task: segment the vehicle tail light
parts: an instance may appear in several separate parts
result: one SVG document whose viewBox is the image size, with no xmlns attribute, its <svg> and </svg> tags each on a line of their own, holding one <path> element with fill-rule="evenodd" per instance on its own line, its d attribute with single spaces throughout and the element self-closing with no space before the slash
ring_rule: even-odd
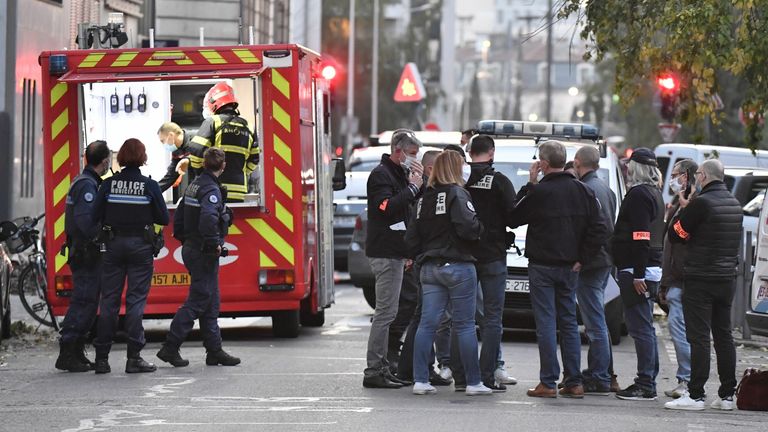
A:
<svg viewBox="0 0 768 432">
<path fill-rule="evenodd" d="M 259 287 L 261 291 L 290 291 L 294 289 L 294 285 L 295 279 L 293 270 L 261 270 L 259 273 Z"/>
<path fill-rule="evenodd" d="M 73 281 L 71 275 L 63 275 L 55 277 L 55 289 L 57 294 L 66 291 L 71 291 L 73 288 Z"/>
<path fill-rule="evenodd" d="M 358 216 L 360 215 L 356 216 L 354 229 L 358 231 L 362 229 L 362 220 L 360 216 Z"/>
</svg>

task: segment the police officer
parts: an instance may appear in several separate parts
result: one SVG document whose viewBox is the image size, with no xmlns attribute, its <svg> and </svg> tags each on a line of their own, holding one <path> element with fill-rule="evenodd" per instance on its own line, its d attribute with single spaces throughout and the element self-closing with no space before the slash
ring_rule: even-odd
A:
<svg viewBox="0 0 768 432">
<path fill-rule="evenodd" d="M 238 105 L 232 87 L 223 82 L 219 82 L 209 90 L 204 99 L 204 113 L 209 110 L 213 115 L 205 119 L 195 136 L 190 143 L 190 164 L 193 169 L 201 169 L 203 165 L 203 154 L 208 147 L 220 147 L 226 154 L 226 169 L 219 178 L 220 183 L 228 189 L 227 202 L 243 202 L 245 195 L 248 191 L 249 178 L 258 165 L 259 159 L 259 148 L 254 136 L 249 129 L 247 121 L 241 117 L 237 109 Z"/>
<path fill-rule="evenodd" d="M 162 193 L 172 187 L 178 187 L 183 175 L 189 171 L 189 163 L 190 143 L 192 139 L 192 135 L 187 133 L 177 124 L 173 122 L 167 122 L 162 124 L 157 133 L 159 139 L 167 151 L 171 152 L 171 160 L 168 166 L 166 175 L 158 182 Z M 190 170 L 188 178 L 189 182 L 193 181 L 197 170 Z"/>
<path fill-rule="evenodd" d="M 207 351 L 206 364 L 210 366 L 217 365 L 234 366 L 240 363 L 240 359 L 232 356 L 222 350 L 222 339 L 217 321 L 219 313 L 220 299 L 218 282 L 219 256 L 227 256 L 223 247 L 224 238 L 232 221 L 231 211 L 223 204 L 226 196 L 218 179 L 226 168 L 225 153 L 219 148 L 210 148 L 204 152 L 204 171 L 188 188 L 174 215 L 174 236 L 183 243 L 182 257 L 192 279 L 188 297 L 173 319 L 166 340 L 156 357 L 177 367 L 185 367 L 190 363 L 180 356 L 179 348 L 193 327 L 195 319 L 199 319 L 204 345 Z"/>
<path fill-rule="evenodd" d="M 60 340 L 60 353 L 54 366 L 58 369 L 73 372 L 84 372 L 93 369 L 93 363 L 89 361 L 84 352 L 84 340 L 95 319 L 99 300 L 101 281 L 101 258 L 98 244 L 94 241 L 100 230 L 100 224 L 92 222 L 91 216 L 98 187 L 102 182 L 101 177 L 109 170 L 111 163 L 111 153 L 106 142 L 100 140 L 93 142 L 86 147 L 85 156 L 87 165 L 81 174 L 75 178 L 67 194 L 65 216 L 65 232 L 67 236 L 68 264 L 72 272 L 74 288 L 69 307 L 62 325 Z"/>
<path fill-rule="evenodd" d="M 117 161 L 123 170 L 102 183 L 95 200 L 93 220 L 102 224 L 103 255 L 102 290 L 97 336 L 94 342 L 96 353 L 95 373 L 102 374 L 111 372 L 108 357 L 117 325 L 123 287 L 127 278 L 125 330 L 128 335 L 126 373 L 155 372 L 156 366 L 141 359 L 140 352 L 145 344 L 145 338 L 142 320 L 153 271 L 153 255 L 156 249 L 154 224 L 168 225 L 169 215 L 157 182 L 142 175 L 139 168 L 147 162 L 145 145 L 138 139 L 132 138 L 125 141 L 118 152 Z"/>
</svg>

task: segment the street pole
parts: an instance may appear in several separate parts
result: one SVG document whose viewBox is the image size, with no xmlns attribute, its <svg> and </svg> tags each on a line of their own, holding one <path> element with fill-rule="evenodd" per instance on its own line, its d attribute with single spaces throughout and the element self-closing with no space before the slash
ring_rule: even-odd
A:
<svg viewBox="0 0 768 432">
<path fill-rule="evenodd" d="M 552 82 L 552 62 L 553 64 L 552 28 L 553 24 L 552 19 L 552 0 L 548 0 L 547 21 L 547 65 L 546 88 L 546 107 L 545 111 L 546 121 L 551 123 L 552 119 L 551 116 Z"/>
<path fill-rule="evenodd" d="M 347 111 L 346 116 L 347 120 L 346 141 L 346 146 L 347 154 L 351 151 L 353 142 L 353 126 L 354 104 L 354 60 L 355 38 L 355 0 L 350 0 L 349 30 L 348 45 L 347 86 Z"/>
<path fill-rule="evenodd" d="M 372 63 L 371 116 L 371 121 L 370 134 L 378 134 L 378 79 L 379 57 L 379 0 L 374 0 L 373 11 L 373 42 Z"/>
</svg>

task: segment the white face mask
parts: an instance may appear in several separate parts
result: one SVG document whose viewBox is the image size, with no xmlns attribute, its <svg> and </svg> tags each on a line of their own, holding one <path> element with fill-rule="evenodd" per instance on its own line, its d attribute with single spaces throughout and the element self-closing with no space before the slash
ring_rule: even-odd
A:
<svg viewBox="0 0 768 432">
<path fill-rule="evenodd" d="M 467 182 L 470 176 L 471 172 L 471 168 L 470 166 L 465 164 L 462 168 L 462 177 L 465 183 Z"/>
<path fill-rule="evenodd" d="M 410 170 L 413 163 L 417 161 L 417 158 L 414 156 L 406 155 L 405 161 L 402 164 L 403 167 L 409 170 Z"/>
<path fill-rule="evenodd" d="M 683 190 L 683 184 L 680 183 L 680 179 L 679 177 L 674 179 L 673 180 L 670 184 L 670 188 L 674 193 L 678 193 Z"/>
</svg>

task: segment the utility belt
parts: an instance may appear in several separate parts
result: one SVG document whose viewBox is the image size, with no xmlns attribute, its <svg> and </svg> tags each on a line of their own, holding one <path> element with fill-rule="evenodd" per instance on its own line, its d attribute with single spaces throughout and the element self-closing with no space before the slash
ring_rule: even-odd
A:
<svg viewBox="0 0 768 432">
<path fill-rule="evenodd" d="M 141 237 L 149 244 L 153 247 L 153 254 L 156 258 L 160 251 L 164 246 L 164 237 L 162 228 L 156 233 L 154 229 L 154 225 L 148 224 L 141 228 L 133 227 L 128 228 L 122 227 L 113 227 L 104 225 L 97 241 L 100 245 L 101 252 L 106 252 L 107 243 L 117 237 Z"/>
<path fill-rule="evenodd" d="M 67 235 L 66 241 L 60 250 L 60 255 L 67 257 L 67 262 L 72 270 L 78 270 L 82 268 L 92 268 L 98 265 L 101 261 L 101 256 L 99 244 L 90 240 L 74 240 L 71 236 Z"/>
<path fill-rule="evenodd" d="M 199 251 L 206 255 L 216 255 L 222 257 L 228 257 L 229 250 L 222 245 L 220 253 L 218 250 L 219 245 L 209 243 L 205 243 L 202 237 L 196 234 L 185 236 L 183 245 Z"/>
</svg>

